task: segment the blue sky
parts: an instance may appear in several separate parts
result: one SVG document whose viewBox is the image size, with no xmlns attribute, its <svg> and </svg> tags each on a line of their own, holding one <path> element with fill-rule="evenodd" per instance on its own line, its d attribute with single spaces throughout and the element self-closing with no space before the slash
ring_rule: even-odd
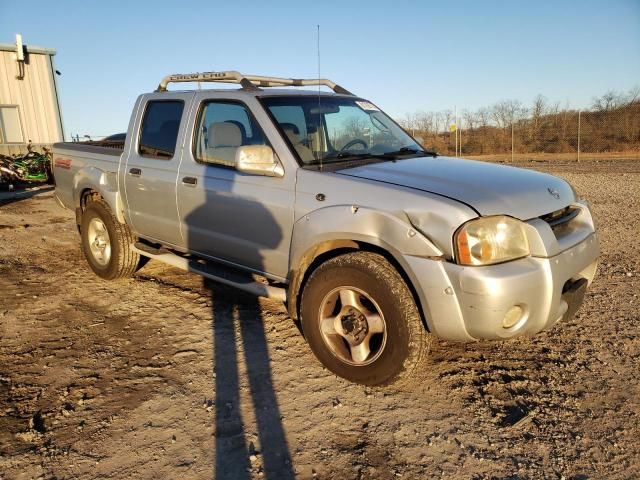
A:
<svg viewBox="0 0 640 480">
<path fill-rule="evenodd" d="M 57 49 L 56 64 L 60 72 L 61 98 L 67 133 L 109 134 L 126 130 L 131 107 L 137 94 L 153 90 L 162 76 L 171 73 L 235 69 L 247 73 L 294 77 L 317 76 L 316 25 L 321 24 L 322 75 L 371 100 L 397 118 L 418 110 L 473 109 L 504 99 L 519 99 L 528 105 L 539 92 L 551 100 L 587 108 L 593 97 L 609 90 L 626 90 L 640 84 L 640 0 L 578 1 L 370 1 L 218 1 L 62 1 L 0 0 L 0 43 L 14 43 L 15 33 L 22 33 L 25 43 Z"/>
</svg>

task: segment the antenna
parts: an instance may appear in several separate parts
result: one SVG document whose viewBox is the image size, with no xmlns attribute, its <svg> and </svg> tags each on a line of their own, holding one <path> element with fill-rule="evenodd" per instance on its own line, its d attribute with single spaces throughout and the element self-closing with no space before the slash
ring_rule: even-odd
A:
<svg viewBox="0 0 640 480">
<path fill-rule="evenodd" d="M 321 107 L 321 97 L 320 84 L 318 84 L 318 123 L 317 128 L 318 142 L 318 146 L 320 151 L 319 166 L 321 172 L 323 169 L 323 155 L 324 155 L 322 142 L 321 129 L 322 118 Z M 320 40 L 320 26 L 321 25 L 317 24 L 317 63 L 318 79 L 321 80 L 321 73 Z"/>
<path fill-rule="evenodd" d="M 321 79 L 321 64 L 320 59 L 321 61 L 320 52 L 320 26 L 318 23 L 317 28 L 317 73 L 318 79 Z M 318 91 L 320 95 L 320 85 L 318 85 Z"/>
</svg>

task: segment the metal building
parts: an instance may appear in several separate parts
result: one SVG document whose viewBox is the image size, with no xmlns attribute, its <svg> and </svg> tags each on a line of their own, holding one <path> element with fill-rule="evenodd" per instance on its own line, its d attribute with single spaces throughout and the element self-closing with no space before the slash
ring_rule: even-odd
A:
<svg viewBox="0 0 640 480">
<path fill-rule="evenodd" d="M 64 136 L 63 124 L 57 85 L 54 58 L 56 51 L 46 48 L 22 45 L 21 35 L 16 35 L 16 44 L 0 44 L 0 154 L 25 153 L 28 142 L 35 146 L 48 146 L 55 142 L 62 141 Z"/>
</svg>

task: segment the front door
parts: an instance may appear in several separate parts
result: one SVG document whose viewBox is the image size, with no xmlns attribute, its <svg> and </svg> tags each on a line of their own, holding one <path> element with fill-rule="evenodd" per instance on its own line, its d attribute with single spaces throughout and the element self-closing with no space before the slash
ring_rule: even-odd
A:
<svg viewBox="0 0 640 480">
<path fill-rule="evenodd" d="M 199 107 L 192 113 L 194 129 L 191 148 L 185 148 L 177 185 L 177 192 L 182 231 L 187 249 L 260 272 L 283 278 L 287 276 L 290 243 L 293 219 L 295 171 L 289 171 L 281 178 L 245 174 L 235 170 L 235 152 L 241 145 L 271 145 L 248 107 L 238 100 L 213 100 L 202 96 Z"/>
</svg>

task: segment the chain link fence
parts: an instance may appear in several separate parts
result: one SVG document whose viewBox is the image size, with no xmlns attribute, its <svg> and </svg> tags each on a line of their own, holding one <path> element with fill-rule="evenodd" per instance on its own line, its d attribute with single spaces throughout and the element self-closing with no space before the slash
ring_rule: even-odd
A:
<svg viewBox="0 0 640 480">
<path fill-rule="evenodd" d="M 435 112 L 422 112 L 407 116 L 401 123 L 415 137 L 421 138 L 424 146 L 446 155 L 512 161 L 543 159 L 583 160 L 590 158 L 640 158 L 640 100 L 634 99 L 586 111 L 566 109 L 546 105 L 543 100 L 533 104 L 533 108 L 526 108 L 517 101 L 500 102 L 492 107 L 472 112 L 464 111 L 458 116 L 453 111 Z"/>
</svg>

